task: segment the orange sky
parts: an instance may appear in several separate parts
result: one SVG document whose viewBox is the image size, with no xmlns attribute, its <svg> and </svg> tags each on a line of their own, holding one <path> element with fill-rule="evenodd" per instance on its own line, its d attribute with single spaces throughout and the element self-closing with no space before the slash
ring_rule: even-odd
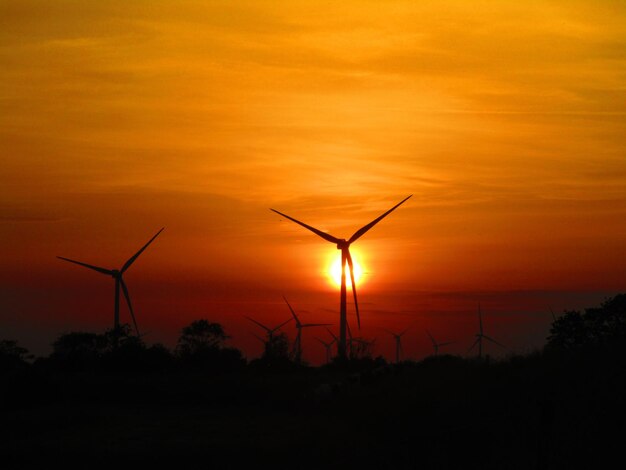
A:
<svg viewBox="0 0 626 470">
<path fill-rule="evenodd" d="M 181 326 L 200 316 L 221 321 L 251 357 L 259 352 L 242 313 L 277 322 L 289 314 L 280 297 L 283 293 L 308 320 L 337 322 L 338 294 L 322 272 L 334 247 L 268 211 L 269 206 L 344 238 L 407 195 L 415 196 L 355 244 L 367 264 L 361 295 L 365 336 L 379 336 L 380 352 L 389 354 L 392 343 L 375 327 L 416 328 L 404 349 L 418 356 L 429 350 L 424 328 L 459 341 L 458 353 L 469 347 L 477 301 L 483 302 L 492 334 L 519 351 L 542 342 L 549 324 L 548 303 L 558 310 L 591 304 L 626 288 L 626 4 L 612 1 L 283 2 L 45 1 L 18 0 L 0 3 L 0 272 L 0 337 L 13 337 L 35 351 L 44 351 L 58 332 L 111 325 L 113 281 L 54 259 L 60 255 L 110 267 L 120 265 L 163 225 L 167 229 L 129 271 L 126 279 L 147 340 L 172 342 Z M 322 351 L 309 343 L 308 358 L 322 358 Z"/>
</svg>

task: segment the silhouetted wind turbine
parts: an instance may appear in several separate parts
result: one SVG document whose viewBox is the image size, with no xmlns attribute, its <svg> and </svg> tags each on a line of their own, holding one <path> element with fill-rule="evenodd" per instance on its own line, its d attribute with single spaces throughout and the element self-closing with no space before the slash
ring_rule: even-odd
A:
<svg viewBox="0 0 626 470">
<path fill-rule="evenodd" d="M 249 333 L 265 345 L 266 344 L 266 340 L 257 335 L 253 333 Z"/>
<path fill-rule="evenodd" d="M 396 344 L 396 363 L 400 363 L 400 357 L 401 353 L 403 353 L 401 342 L 401 337 L 407 332 L 409 328 L 406 329 L 400 333 L 395 333 L 389 330 L 385 329 L 382 329 L 393 336 Z"/>
<path fill-rule="evenodd" d="M 331 342 L 328 342 L 316 337 L 317 341 L 321 343 L 325 348 L 326 354 L 326 362 L 330 364 L 332 352 L 331 354 L 331 351 L 332 345 L 336 342 L 334 338 Z"/>
<path fill-rule="evenodd" d="M 488 336 L 483 334 L 483 330 L 481 309 L 479 304 L 478 308 L 479 322 L 479 332 L 475 335 L 477 339 L 473 344 L 468 350 L 468 354 L 478 343 L 479 348 L 478 351 L 478 358 L 482 358 L 482 340 L 483 338 L 505 349 L 505 346 L 493 339 Z"/>
<path fill-rule="evenodd" d="M 283 298 L 287 304 L 289 308 L 296 323 L 297 334 L 294 343 L 294 355 L 296 363 L 300 363 L 302 354 L 302 328 L 321 326 L 331 326 L 331 324 L 302 324 L 296 314 L 294 310 L 289 303 L 283 295 Z"/>
<path fill-rule="evenodd" d="M 452 341 L 439 343 L 435 341 L 435 340 L 428 330 L 426 330 L 426 332 L 430 339 L 433 345 L 434 351 L 434 355 L 437 356 L 438 354 L 439 347 L 440 347 L 455 343 Z"/>
<path fill-rule="evenodd" d="M 353 261 L 349 249 L 350 245 L 356 241 L 385 217 L 411 197 L 409 196 L 389 210 L 371 222 L 355 232 L 348 240 L 337 238 L 333 236 L 295 219 L 274 209 L 269 209 L 274 212 L 288 219 L 309 230 L 325 240 L 332 243 L 336 244 L 337 249 L 341 250 L 341 282 L 340 305 L 340 339 L 338 345 L 338 356 L 342 359 L 346 359 L 346 330 L 347 318 L 346 313 L 347 309 L 346 304 L 346 284 L 345 265 L 348 264 L 349 268 L 357 318 L 357 322 L 360 329 L 360 317 L 359 313 L 354 272 Z"/>
<path fill-rule="evenodd" d="M 335 344 L 337 345 L 337 350 L 339 346 L 339 339 L 329 328 L 325 328 L 327 332 L 331 335 L 333 339 Z"/>
<path fill-rule="evenodd" d="M 255 320 L 247 316 L 245 316 L 246 318 L 254 323 L 259 326 L 266 331 L 268 340 L 266 342 L 271 343 L 273 339 L 273 334 L 277 331 L 283 326 L 292 320 L 291 318 L 290 318 L 277 326 L 273 328 L 270 328 Z"/>
<path fill-rule="evenodd" d="M 123 275 L 134 262 L 141 254 L 165 228 L 163 227 L 137 252 L 131 257 L 124 264 L 119 270 L 113 268 L 112 270 L 88 264 L 63 257 L 57 256 L 57 258 L 76 264 L 80 265 L 106 275 L 112 276 L 115 280 L 115 294 L 114 317 L 114 332 L 118 333 L 120 329 L 119 314 L 119 294 L 121 286 L 133 321 L 137 336 L 140 336 L 127 287 L 123 279 Z"/>
<path fill-rule="evenodd" d="M 557 318 L 552 308 L 553 307 L 549 307 L 550 312 L 554 323 L 555 321 L 556 323 Z"/>
</svg>

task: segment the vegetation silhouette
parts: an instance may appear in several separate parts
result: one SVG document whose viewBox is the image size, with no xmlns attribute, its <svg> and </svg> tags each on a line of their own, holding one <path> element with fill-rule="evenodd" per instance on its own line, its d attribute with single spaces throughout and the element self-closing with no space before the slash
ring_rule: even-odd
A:
<svg viewBox="0 0 626 470">
<path fill-rule="evenodd" d="M 559 318 L 554 318 L 546 346 L 550 350 L 556 350 L 579 351 L 587 349 L 606 348 L 620 348 L 626 342 L 626 294 L 620 294 L 610 299 L 607 299 L 600 307 L 588 308 L 583 312 L 577 311 L 565 311 Z"/>
<path fill-rule="evenodd" d="M 252 461 L 275 461 L 277 451 L 286 465 L 297 459 L 299 468 L 415 468 L 438 469 L 479 468 L 483 470 L 507 468 L 542 469 L 603 468 L 623 458 L 621 426 L 626 415 L 626 333 L 626 295 L 620 294 L 593 308 L 563 314 L 555 319 L 544 349 L 524 355 L 511 355 L 491 362 L 444 354 L 389 365 L 382 357 L 373 358 L 371 347 L 348 361 L 335 360 L 317 368 L 293 363 L 286 334 L 273 334 L 261 357 L 246 363 L 239 351 L 228 346 L 229 336 L 221 325 L 202 318 L 183 328 L 173 354 L 163 345 L 148 346 L 124 324 L 118 339 L 112 330 L 102 333 L 70 332 L 54 340 L 52 353 L 31 363 L 28 352 L 14 341 L 0 341 L 0 411 L 3 417 L 0 453 L 6 466 L 38 459 L 48 461 L 58 455 L 67 460 L 99 457 L 97 461 L 159 463 L 171 459 L 183 465 L 209 455 L 214 466 L 237 467 Z"/>
<path fill-rule="evenodd" d="M 28 361 L 35 357 L 25 348 L 18 346 L 17 341 L 9 340 L 0 340 L 0 370 L 16 369 L 23 368 L 28 366 Z"/>
<path fill-rule="evenodd" d="M 184 366 L 206 369 L 214 372 L 235 370 L 244 366 L 245 362 L 241 353 L 238 349 L 227 347 L 223 344 L 230 338 L 225 332 L 221 324 L 210 322 L 204 318 L 195 321 L 183 328 L 176 347 L 176 355 Z"/>
</svg>

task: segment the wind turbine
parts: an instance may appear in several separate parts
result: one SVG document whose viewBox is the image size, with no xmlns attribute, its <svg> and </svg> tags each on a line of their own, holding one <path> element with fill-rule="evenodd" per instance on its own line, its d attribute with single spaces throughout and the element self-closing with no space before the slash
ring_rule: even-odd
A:
<svg viewBox="0 0 626 470">
<path fill-rule="evenodd" d="M 380 221 L 413 195 L 410 195 L 383 214 L 358 230 L 347 240 L 338 238 L 297 220 L 274 209 L 269 209 L 274 212 L 288 219 L 309 230 L 325 240 L 332 243 L 336 244 L 337 249 L 341 250 L 341 280 L 340 303 L 340 339 L 338 343 L 338 355 L 340 359 L 346 360 L 346 332 L 347 318 L 346 314 L 347 310 L 346 301 L 346 280 L 345 265 L 348 264 L 349 268 L 357 318 L 357 322 L 360 329 L 360 318 L 357 299 L 356 286 L 354 275 L 353 261 L 349 249 L 350 245 L 356 241 Z"/>
<path fill-rule="evenodd" d="M 361 337 L 352 337 L 351 330 L 348 325 L 347 329 L 348 337 L 347 344 L 348 342 L 349 357 L 353 359 L 371 354 L 376 338 L 371 340 L 367 340 Z"/>
<path fill-rule="evenodd" d="M 396 344 L 396 363 L 400 363 L 400 356 L 403 351 L 401 343 L 401 337 L 410 329 L 408 328 L 406 329 L 400 333 L 395 333 L 389 330 L 385 329 L 382 329 L 393 336 Z"/>
<path fill-rule="evenodd" d="M 290 318 L 277 326 L 273 328 L 270 328 L 255 320 L 247 316 L 246 317 L 246 318 L 259 326 L 266 331 L 267 335 L 267 343 L 271 343 L 272 342 L 274 333 L 280 329 L 283 326 L 292 320 L 291 318 Z"/>
<path fill-rule="evenodd" d="M 479 324 L 479 333 L 476 334 L 476 339 L 472 346 L 467 350 L 468 354 L 478 343 L 478 359 L 482 358 L 482 342 L 483 338 L 505 349 L 505 346 L 493 339 L 488 336 L 483 334 L 483 330 L 481 309 L 479 304 L 478 308 Z"/>
<path fill-rule="evenodd" d="M 434 351 L 434 355 L 437 356 L 438 354 L 439 347 L 440 347 L 455 343 L 452 341 L 440 343 L 437 343 L 433 337 L 429 332 L 427 329 L 426 332 L 430 339 L 433 345 Z"/>
<path fill-rule="evenodd" d="M 337 344 L 337 350 L 339 346 L 339 339 L 329 328 L 325 328 L 327 332 L 331 335 L 335 344 Z"/>
<path fill-rule="evenodd" d="M 300 363 L 302 354 L 302 328 L 321 326 L 331 326 L 331 324 L 302 324 L 296 314 L 294 310 L 289 303 L 283 295 L 283 298 L 287 304 L 289 308 L 296 323 L 297 334 L 294 343 L 294 355 L 296 363 Z"/>
<path fill-rule="evenodd" d="M 324 347 L 326 352 L 326 362 L 330 364 L 331 358 L 331 349 L 333 345 L 336 342 L 334 338 L 331 342 L 328 342 L 316 337 L 317 341 L 321 343 Z"/>
<path fill-rule="evenodd" d="M 359 337 L 349 338 L 350 349 L 350 353 L 353 358 L 363 358 L 372 355 L 374 345 L 376 341 L 376 338 L 369 340 Z M 354 347 L 355 342 L 358 346 Z"/>
<path fill-rule="evenodd" d="M 108 269 L 88 264 L 63 257 L 57 256 L 59 259 L 85 267 L 106 275 L 112 276 L 115 281 L 115 293 L 114 316 L 114 331 L 116 334 L 120 331 L 119 312 L 119 300 L 120 286 L 122 288 L 136 332 L 137 336 L 140 336 L 127 287 L 123 279 L 123 275 L 134 262 L 141 254 L 165 228 L 163 227 L 137 252 L 127 260 L 119 270 L 115 269 Z"/>
<path fill-rule="evenodd" d="M 557 318 L 552 308 L 553 307 L 549 307 L 550 312 L 553 320 L 553 323 L 557 321 Z"/>
</svg>

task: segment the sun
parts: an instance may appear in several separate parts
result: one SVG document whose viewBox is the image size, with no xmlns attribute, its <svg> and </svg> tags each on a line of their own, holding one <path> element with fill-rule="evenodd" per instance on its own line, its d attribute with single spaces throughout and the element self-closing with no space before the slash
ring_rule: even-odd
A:
<svg viewBox="0 0 626 470">
<path fill-rule="evenodd" d="M 330 257 L 327 264 L 327 275 L 331 283 L 337 287 L 341 287 L 341 252 L 337 252 Z M 354 276 L 357 286 L 362 282 L 364 269 L 359 261 L 359 255 L 351 251 L 354 268 Z M 346 281 L 347 289 L 351 291 L 351 284 L 349 268 L 346 262 Z"/>
</svg>

